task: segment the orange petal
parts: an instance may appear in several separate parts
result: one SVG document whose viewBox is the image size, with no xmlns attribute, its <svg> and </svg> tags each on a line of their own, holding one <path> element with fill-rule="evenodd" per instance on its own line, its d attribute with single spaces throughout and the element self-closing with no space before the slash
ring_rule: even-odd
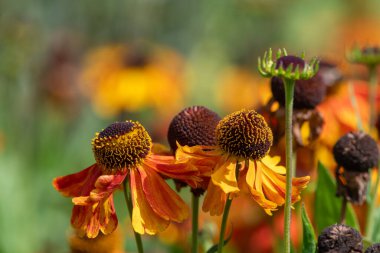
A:
<svg viewBox="0 0 380 253">
<path fill-rule="evenodd" d="M 163 218 L 169 220 L 177 222 L 181 222 L 188 217 L 189 213 L 188 207 L 178 195 L 175 191 L 173 191 L 161 177 L 153 170 L 148 167 L 143 165 L 142 167 L 138 168 L 141 177 L 143 189 L 147 200 L 149 204 L 155 212 Z"/>
<path fill-rule="evenodd" d="M 73 207 L 72 216 L 71 220 L 72 226 L 78 230 L 80 236 L 86 236 L 89 238 L 95 238 L 101 230 L 105 234 L 110 234 L 116 229 L 118 222 L 114 207 L 112 194 L 107 198 L 98 203 L 94 203 L 93 205 L 89 205 L 81 206 L 77 205 Z"/>
<path fill-rule="evenodd" d="M 84 196 L 89 194 L 91 190 L 93 190 L 95 182 L 102 173 L 100 168 L 95 164 L 77 173 L 71 174 L 66 176 L 58 177 L 53 180 L 53 187 L 63 195 L 69 197 L 73 197 Z"/>
<path fill-rule="evenodd" d="M 169 224 L 169 220 L 166 220 L 153 211 L 146 198 L 144 193 L 141 179 L 138 170 L 132 169 L 130 172 L 130 183 L 131 187 L 133 208 L 132 215 L 132 226 L 136 232 L 142 234 L 146 233 L 151 234 L 155 234 L 166 229 Z"/>
<path fill-rule="evenodd" d="M 118 189 L 125 178 L 126 174 L 117 174 L 115 175 L 103 175 L 98 178 L 94 184 L 93 190 L 86 196 L 74 197 L 72 200 L 74 204 L 71 221 L 73 227 L 79 230 L 81 235 L 85 235 L 90 238 L 96 237 L 101 230 L 104 234 L 108 234 L 112 232 L 116 229 L 118 222 L 114 207 L 113 198 L 113 192 Z"/>
<path fill-rule="evenodd" d="M 191 187 L 196 188 L 202 180 L 200 176 L 200 172 L 197 168 L 186 161 L 180 162 L 176 161 L 173 156 L 166 156 L 154 155 L 151 154 L 144 160 L 144 164 L 153 170 L 165 176 L 173 179 L 177 179 L 185 182 L 191 186 Z"/>
<path fill-rule="evenodd" d="M 224 193 L 220 188 L 221 187 L 216 186 L 211 182 L 210 182 L 208 187 L 206 193 L 203 204 L 202 209 L 205 212 L 210 212 L 210 215 L 221 215 L 223 212 L 224 208 L 227 198 L 227 194 Z"/>
</svg>

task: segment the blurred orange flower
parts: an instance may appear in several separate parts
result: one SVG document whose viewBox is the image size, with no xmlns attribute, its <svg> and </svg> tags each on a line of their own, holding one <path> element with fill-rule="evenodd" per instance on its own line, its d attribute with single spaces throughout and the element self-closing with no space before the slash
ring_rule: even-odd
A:
<svg viewBox="0 0 380 253">
<path fill-rule="evenodd" d="M 233 67 L 226 70 L 225 71 L 221 81 L 217 86 L 217 99 L 219 107 L 228 112 L 241 110 L 239 109 L 244 108 L 254 108 L 260 105 L 264 104 L 270 99 L 271 95 L 270 87 L 261 79 L 256 76 L 250 71 L 244 68 L 238 67 Z"/>
<path fill-rule="evenodd" d="M 84 94 L 88 96 L 97 112 L 104 116 L 110 116 L 124 112 L 135 112 L 147 108 L 151 108 L 164 115 L 168 115 L 174 113 L 182 107 L 183 90 L 182 61 L 181 57 L 176 53 L 169 49 L 158 47 L 149 47 L 148 51 L 137 46 L 127 45 L 111 45 L 96 49 L 89 53 L 85 60 L 84 67 L 81 77 L 82 90 Z"/>
</svg>

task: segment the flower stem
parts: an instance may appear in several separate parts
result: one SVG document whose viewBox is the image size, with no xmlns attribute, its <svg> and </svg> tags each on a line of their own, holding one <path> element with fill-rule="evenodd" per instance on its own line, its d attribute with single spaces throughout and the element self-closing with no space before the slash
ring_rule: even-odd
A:
<svg viewBox="0 0 380 253">
<path fill-rule="evenodd" d="M 339 224 L 344 224 L 345 222 L 346 215 L 347 205 L 347 200 L 345 196 L 343 196 L 342 204 L 341 209 L 340 217 L 339 222 Z"/>
<path fill-rule="evenodd" d="M 197 253 L 198 251 L 198 223 L 199 205 L 199 196 L 193 193 L 192 196 L 192 253 Z"/>
<path fill-rule="evenodd" d="M 285 206 L 284 229 L 284 247 L 285 253 L 290 253 L 291 247 L 290 233 L 291 217 L 291 202 L 292 184 L 292 180 L 294 168 L 293 156 L 293 146 L 292 125 L 293 103 L 295 80 L 285 79 L 284 77 L 285 95 L 285 130 L 286 152 L 286 183 Z"/>
<path fill-rule="evenodd" d="M 369 238 L 371 239 L 372 238 L 373 228 L 373 219 L 374 211 L 376 204 L 377 197 L 378 193 L 378 189 L 380 181 L 380 170 L 379 172 L 380 166 L 380 161 L 379 161 L 377 174 L 376 177 L 376 181 L 373 189 L 370 196 L 370 200 L 368 208 L 366 224 L 366 231 L 365 235 Z"/>
<path fill-rule="evenodd" d="M 369 133 L 372 135 L 375 128 L 375 123 L 377 114 L 376 110 L 376 106 L 377 86 L 377 78 L 376 65 L 372 66 L 368 66 L 369 72 L 369 93 L 368 100 L 370 107 L 370 114 L 369 129 Z"/>
<path fill-rule="evenodd" d="M 227 195 L 227 200 L 225 206 L 223 214 L 221 227 L 219 240 L 218 249 L 217 253 L 222 253 L 223 248 L 224 244 L 224 236 L 226 228 L 229 211 L 232 203 L 232 198 L 230 198 L 230 194 Z M 238 161 L 236 164 L 235 176 L 236 174 L 236 181 L 238 181 L 239 172 L 240 168 L 239 163 Z"/>
<path fill-rule="evenodd" d="M 128 210 L 131 221 L 132 223 L 132 211 L 133 209 L 131 196 L 129 182 L 126 178 L 123 183 L 123 189 L 124 195 Z M 136 232 L 133 230 L 136 243 L 138 251 L 138 253 L 143 253 L 143 243 L 142 245 L 141 235 Z"/>
<path fill-rule="evenodd" d="M 375 123 L 377 114 L 376 106 L 377 86 L 377 72 L 376 65 L 368 65 L 369 73 L 369 95 L 368 100 L 370 107 L 369 133 L 372 135 L 374 131 L 375 127 Z M 371 192 L 368 207 L 366 226 L 366 235 L 368 238 L 372 238 L 373 228 L 373 223 L 372 225 L 373 220 L 374 210 L 376 205 L 376 201 L 378 193 L 378 189 L 380 180 L 380 176 L 379 172 L 380 166 L 380 162 L 378 165 L 378 172 L 376 178 L 376 182 L 372 191 Z M 370 179 L 372 174 L 370 173 Z"/>
</svg>

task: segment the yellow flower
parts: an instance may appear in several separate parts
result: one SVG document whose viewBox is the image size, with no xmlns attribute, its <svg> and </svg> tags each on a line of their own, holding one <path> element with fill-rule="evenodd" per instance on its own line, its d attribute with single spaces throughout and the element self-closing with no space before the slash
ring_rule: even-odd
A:
<svg viewBox="0 0 380 253">
<path fill-rule="evenodd" d="M 82 89 L 84 94 L 88 96 L 97 112 L 102 115 L 107 116 L 111 116 L 123 112 L 135 112 L 144 109 L 153 109 L 164 115 L 169 115 L 173 113 L 181 107 L 183 94 L 182 87 L 182 76 L 181 72 L 182 62 L 180 57 L 175 53 L 167 49 L 160 49 L 154 48 L 148 53 L 140 48 L 124 45 L 117 45 L 97 49 L 90 53 L 85 62 L 81 78 Z"/>
<path fill-rule="evenodd" d="M 217 143 L 219 144 L 215 146 L 197 146 L 191 147 L 179 145 L 176 154 L 178 160 L 186 158 L 196 166 L 211 166 L 213 170 L 204 201 L 203 206 L 203 211 L 208 212 L 212 215 L 220 215 L 223 211 L 224 206 L 227 198 L 233 198 L 241 193 L 250 195 L 265 211 L 269 215 L 285 202 L 286 172 L 285 167 L 278 165 L 280 161 L 280 157 L 270 157 L 268 153 L 273 141 L 272 132 L 261 115 L 252 110 L 243 110 L 230 114 L 220 121 L 216 129 Z M 307 177 L 293 178 L 292 199 L 292 203 L 299 201 L 301 190 L 305 188 L 311 177 Z"/>
</svg>

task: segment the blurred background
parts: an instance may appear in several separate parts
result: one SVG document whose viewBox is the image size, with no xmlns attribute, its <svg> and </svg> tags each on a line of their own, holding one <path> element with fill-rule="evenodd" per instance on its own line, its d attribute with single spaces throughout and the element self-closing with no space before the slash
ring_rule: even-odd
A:
<svg viewBox="0 0 380 253">
<path fill-rule="evenodd" d="M 91 147 L 91 140 L 95 133 L 114 121 L 130 119 L 140 121 L 148 130 L 154 141 L 166 144 L 167 127 L 172 117 L 186 106 L 203 105 L 223 115 L 245 107 L 258 107 L 270 98 L 268 80 L 259 76 L 256 69 L 257 59 L 269 48 L 286 48 L 290 53 L 299 54 L 306 51 L 306 58 L 316 56 L 333 60 L 342 70 L 346 69 L 345 52 L 356 43 L 363 45 L 378 45 L 380 41 L 380 1 L 242 0 L 174 1 L 166 0 L 109 0 L 105 1 L 85 0 L 78 1 L 38 0 L 29 1 L 15 0 L 0 0 L 0 198 L 0 252 L 8 253 L 51 252 L 69 252 L 69 243 L 72 233 L 70 227 L 71 201 L 54 190 L 51 183 L 54 177 L 79 171 L 94 163 Z M 274 223 L 275 230 L 283 225 L 280 217 L 267 218 L 261 209 L 255 209 L 255 202 L 240 200 L 231 215 L 235 227 L 240 234 L 239 240 L 253 252 L 274 252 L 272 230 L 261 219 Z M 182 252 L 186 246 L 190 224 L 184 224 L 156 237 L 143 237 L 146 252 Z M 136 250 L 122 194 L 116 194 L 116 206 L 120 224 L 119 238 L 113 244 L 129 253 Z M 209 230 L 215 230 L 219 219 L 204 218 Z M 244 252 L 236 241 L 231 240 L 229 252 Z"/>
</svg>

